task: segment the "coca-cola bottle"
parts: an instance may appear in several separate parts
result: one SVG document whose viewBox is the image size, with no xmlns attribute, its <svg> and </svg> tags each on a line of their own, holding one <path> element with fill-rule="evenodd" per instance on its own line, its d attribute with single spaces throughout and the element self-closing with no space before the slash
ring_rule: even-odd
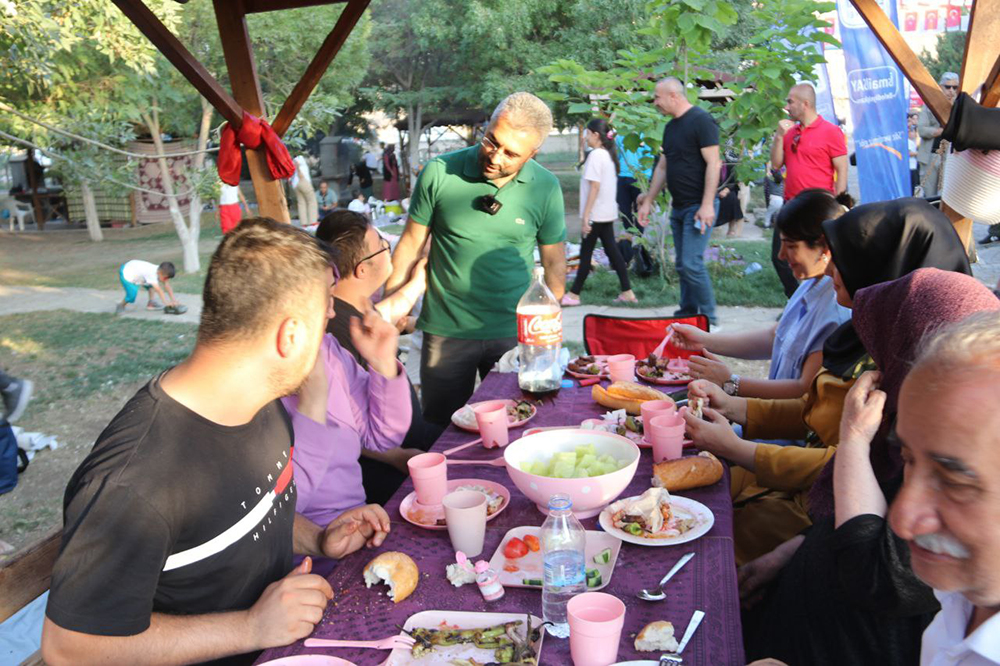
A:
<svg viewBox="0 0 1000 666">
<path fill-rule="evenodd" d="M 562 337 L 561 306 L 544 281 L 544 268 L 535 268 L 532 282 L 517 306 L 518 339 L 519 343 L 519 365 L 518 380 L 521 390 L 536 394 L 542 394 L 558 390 L 561 385 L 562 370 L 559 361 Z"/>
</svg>

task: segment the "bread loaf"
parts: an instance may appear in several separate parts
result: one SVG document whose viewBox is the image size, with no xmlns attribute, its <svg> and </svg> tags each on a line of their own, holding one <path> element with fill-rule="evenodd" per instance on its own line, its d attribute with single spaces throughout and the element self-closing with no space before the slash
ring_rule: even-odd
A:
<svg viewBox="0 0 1000 666">
<path fill-rule="evenodd" d="M 696 488 L 713 484 L 721 479 L 723 472 L 723 465 L 716 457 L 707 451 L 703 451 L 698 456 L 688 456 L 655 464 L 653 470 L 652 486 L 661 487 L 673 492 Z"/>
<path fill-rule="evenodd" d="M 401 552 L 389 551 L 381 554 L 372 560 L 364 567 L 363 576 L 367 588 L 384 581 L 389 587 L 389 598 L 398 603 L 408 597 L 415 589 L 419 581 L 419 571 L 415 562 L 407 555 Z"/>
<path fill-rule="evenodd" d="M 640 415 L 640 406 L 643 402 L 653 400 L 672 400 L 669 396 L 655 389 L 632 382 L 614 382 L 606 389 L 599 385 L 595 385 L 592 389 L 592 396 L 594 400 L 603 406 L 613 410 L 624 409 L 631 415 Z"/>
<path fill-rule="evenodd" d="M 655 621 L 645 626 L 636 637 L 634 644 L 636 651 L 676 652 L 678 644 L 674 636 L 674 629 L 672 623 L 665 621 Z"/>
</svg>

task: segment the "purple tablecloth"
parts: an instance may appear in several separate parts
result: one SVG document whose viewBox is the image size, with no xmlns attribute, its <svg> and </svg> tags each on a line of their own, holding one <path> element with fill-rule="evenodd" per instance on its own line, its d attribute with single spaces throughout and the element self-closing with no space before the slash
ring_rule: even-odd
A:
<svg viewBox="0 0 1000 666">
<path fill-rule="evenodd" d="M 715 524 L 707 535 L 691 543 L 668 547 L 644 547 L 623 542 L 610 584 L 602 590 L 624 600 L 627 610 L 618 656 L 620 660 L 658 658 L 657 654 L 635 652 L 633 644 L 635 634 L 650 621 L 665 620 L 673 622 L 678 640 L 695 609 L 706 611 L 706 618 L 683 654 L 685 663 L 719 666 L 745 664 L 732 538 L 732 510 L 727 473 L 718 484 L 682 493 L 708 506 L 715 515 Z M 455 589 L 445 578 L 445 567 L 455 559 L 446 531 L 432 531 L 413 526 L 400 518 L 399 505 L 413 487 L 408 480 L 385 507 L 392 520 L 392 533 L 379 551 L 361 551 L 340 562 L 328 577 L 336 595 L 312 636 L 322 638 L 365 640 L 379 639 L 396 633 L 409 616 L 424 610 L 451 610 L 531 613 L 541 617 L 541 592 L 511 587 L 499 602 L 486 603 L 474 584 Z M 503 468 L 469 465 L 450 469 L 449 478 L 482 478 L 502 483 L 511 490 L 512 500 L 504 512 L 488 524 L 483 559 L 489 559 L 509 529 L 524 525 L 540 525 L 545 517 L 516 489 Z M 421 570 L 421 580 L 414 594 L 397 605 L 376 589 L 365 589 L 361 569 L 381 550 L 400 550 L 412 556 Z M 604 412 L 590 397 L 591 388 L 562 389 L 553 401 L 547 400 L 527 427 L 575 424 Z M 259 662 L 302 653 L 332 654 L 362 665 L 383 663 L 387 651 L 339 649 L 335 650 L 307 649 L 301 641 L 289 646 L 265 651 Z M 668 583 L 668 599 L 657 604 L 640 601 L 634 595 L 639 588 L 652 587 L 684 553 L 693 551 L 697 555 Z M 489 374 L 472 400 L 520 397 L 515 374 Z M 571 665 L 568 641 L 546 636 L 540 661 L 542 665 Z M 638 495 L 650 485 L 652 460 L 648 450 L 644 450 L 635 477 L 622 496 Z M 450 426 L 431 450 L 441 451 L 468 441 L 476 436 Z M 476 446 L 454 455 L 460 459 L 491 459 L 498 453 Z M 601 529 L 594 518 L 582 521 L 586 529 Z"/>
</svg>

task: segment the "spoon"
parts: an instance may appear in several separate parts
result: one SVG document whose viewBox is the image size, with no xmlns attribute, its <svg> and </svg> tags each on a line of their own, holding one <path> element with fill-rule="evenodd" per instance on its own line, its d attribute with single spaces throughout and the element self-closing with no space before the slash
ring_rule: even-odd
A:
<svg viewBox="0 0 1000 666">
<path fill-rule="evenodd" d="M 643 600 L 652 602 L 656 601 L 660 601 L 666 598 L 666 595 L 662 588 L 687 562 L 695 556 L 694 551 L 685 555 L 681 558 L 659 583 L 656 591 L 652 591 L 644 589 L 637 593 L 637 597 Z"/>
<path fill-rule="evenodd" d="M 482 442 L 482 436 L 470 442 L 454 447 L 443 452 L 443 455 L 447 456 Z"/>
<path fill-rule="evenodd" d="M 505 459 L 502 457 L 491 459 L 492 460 L 474 460 L 462 459 L 458 460 L 450 459 L 448 461 L 448 465 L 461 464 L 486 465 L 500 467 L 506 467 Z"/>
</svg>

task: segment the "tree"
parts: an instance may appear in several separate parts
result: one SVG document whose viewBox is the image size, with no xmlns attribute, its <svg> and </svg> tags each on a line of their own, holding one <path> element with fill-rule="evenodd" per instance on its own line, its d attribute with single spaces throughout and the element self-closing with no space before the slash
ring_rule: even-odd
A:
<svg viewBox="0 0 1000 666">
<path fill-rule="evenodd" d="M 943 32 L 937 35 L 934 56 L 925 47 L 920 55 L 920 59 L 930 72 L 936 81 L 946 72 L 961 73 L 964 55 L 967 32 L 961 31 L 953 31 L 951 32 Z"/>
<path fill-rule="evenodd" d="M 568 103 L 568 112 L 580 116 L 601 115 L 612 118 L 628 149 L 634 150 L 644 143 L 654 155 L 659 151 L 660 135 L 665 119 L 650 105 L 656 80 L 671 74 L 687 82 L 700 78 L 713 79 L 716 75 L 710 71 L 718 62 L 729 59 L 739 63 L 735 99 L 724 105 L 706 106 L 716 117 L 723 135 L 743 157 L 737 168 L 737 177 L 745 182 L 754 178 L 766 160 L 766 151 L 756 151 L 758 145 L 768 140 L 782 114 L 784 96 L 798 78 L 810 79 L 815 66 L 823 56 L 808 46 L 816 41 L 837 43 L 820 29 L 827 25 L 816 13 L 831 10 L 834 4 L 801 0 L 775 0 L 753 3 L 753 20 L 740 28 L 742 35 L 735 43 L 728 35 L 740 16 L 730 3 L 713 0 L 649 0 L 645 6 L 647 19 L 638 32 L 657 40 L 656 49 L 623 49 L 609 67 L 592 70 L 571 59 L 560 59 L 540 71 L 548 75 L 555 89 L 547 98 Z M 697 104 L 697 88 L 688 87 L 690 100 Z"/>
<path fill-rule="evenodd" d="M 196 137 L 199 152 L 206 149 L 215 112 L 114 5 L 100 0 L 60 3 L 50 0 L 20 0 L 16 6 L 0 0 L 0 56 L 14 66 L 0 69 L 0 100 L 27 114 L 82 135 L 119 146 L 138 135 L 149 135 L 157 148 L 170 214 L 182 246 L 185 272 L 199 271 L 198 245 L 203 198 L 218 192 L 218 183 L 204 152 L 197 154 L 184 176 L 192 196 L 187 222 L 177 204 L 178 191 L 165 162 L 163 136 Z M 344 6 L 340 5 L 254 15 L 249 20 L 267 116 L 273 118 L 326 35 L 325 30 L 300 30 L 302 24 L 332 29 Z M 351 91 L 363 77 L 368 63 L 365 42 L 368 20 L 362 19 L 288 132 L 287 141 L 293 146 L 318 127 L 328 128 L 340 109 L 352 102 Z M 71 141 L 23 120 L 0 117 L 0 126 L 68 157 L 60 171 L 69 183 L 78 183 L 87 201 L 92 184 L 111 179 L 128 186 L 126 171 L 134 171 L 134 163 L 100 156 L 93 148 Z M 151 0 L 146 3 L 221 83 L 228 82 L 211 2 L 182 5 L 171 0 Z M 101 232 L 90 215 L 94 207 L 85 205 L 93 238 Z"/>
<path fill-rule="evenodd" d="M 372 4 L 372 67 L 364 89 L 372 105 L 384 109 L 389 115 L 406 116 L 409 141 L 407 156 L 412 169 L 419 163 L 417 139 L 426 126 L 427 116 L 471 109 L 489 111 L 507 95 L 518 90 L 541 91 L 550 85 L 540 68 L 556 59 L 571 56 L 594 68 L 610 62 L 618 49 L 649 41 L 635 31 L 641 5 L 633 0 L 505 0 L 382 0 Z M 557 121 L 565 118 L 565 105 L 556 104 Z"/>
</svg>

